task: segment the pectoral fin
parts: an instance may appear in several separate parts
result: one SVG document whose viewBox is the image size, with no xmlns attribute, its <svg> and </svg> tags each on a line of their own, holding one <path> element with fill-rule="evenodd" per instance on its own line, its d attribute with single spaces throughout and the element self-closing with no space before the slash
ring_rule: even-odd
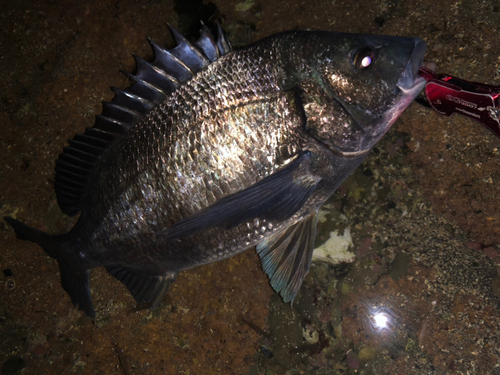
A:
<svg viewBox="0 0 500 375">
<path fill-rule="evenodd" d="M 318 211 L 314 213 L 292 226 L 284 230 L 273 235 L 260 243 L 256 248 L 265 272 L 269 276 L 271 285 L 276 292 L 280 294 L 285 302 L 293 301 L 305 277 L 309 271 L 314 248 Z"/>
<path fill-rule="evenodd" d="M 211 228 L 218 227 L 229 229 L 255 218 L 279 221 L 287 220 L 301 208 L 314 191 L 321 178 L 310 171 L 310 166 L 313 155 L 311 152 L 304 152 L 299 157 L 284 168 L 243 190 L 225 197 L 206 209 L 182 220 L 171 227 L 161 237 L 161 241 L 169 241 L 187 235 L 193 234 Z"/>
</svg>

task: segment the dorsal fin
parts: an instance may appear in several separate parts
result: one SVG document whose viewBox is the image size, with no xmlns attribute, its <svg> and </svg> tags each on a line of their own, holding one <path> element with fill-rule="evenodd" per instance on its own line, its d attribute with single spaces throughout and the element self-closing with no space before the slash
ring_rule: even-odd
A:
<svg viewBox="0 0 500 375">
<path fill-rule="evenodd" d="M 135 82 L 124 90 L 112 87 L 116 95 L 110 102 L 104 102 L 102 114 L 96 116 L 95 125 L 91 128 L 87 128 L 83 135 L 76 135 L 73 140 L 69 141 L 70 146 L 65 148 L 56 163 L 55 189 L 59 205 L 65 214 L 73 216 L 81 211 L 81 199 L 89 175 L 99 157 L 119 138 L 125 134 L 144 117 L 146 113 L 172 93 L 179 87 L 212 62 L 231 51 L 231 46 L 227 37 L 219 24 L 217 40 L 206 26 L 202 25 L 199 38 L 194 44 L 189 42 L 176 30 L 169 25 L 175 38 L 177 46 L 169 50 L 162 47 L 150 40 L 155 56 L 153 62 L 148 62 L 134 55 L 137 66 L 136 74 L 125 73 Z"/>
</svg>

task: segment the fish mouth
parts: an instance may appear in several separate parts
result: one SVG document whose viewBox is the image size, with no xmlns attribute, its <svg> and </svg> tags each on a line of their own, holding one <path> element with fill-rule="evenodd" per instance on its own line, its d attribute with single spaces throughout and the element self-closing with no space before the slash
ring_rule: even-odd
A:
<svg viewBox="0 0 500 375">
<path fill-rule="evenodd" d="M 382 137 L 386 133 L 401 114 L 422 91 L 427 83 L 426 79 L 419 75 L 419 70 L 420 66 L 424 66 L 433 70 L 435 69 L 435 64 L 431 63 L 431 65 L 423 63 L 423 59 L 426 49 L 426 44 L 420 39 L 416 41 L 416 48 L 407 64 L 396 85 L 396 90 L 399 90 L 394 103 L 391 107 L 380 114 L 380 119 L 379 124 L 385 124 L 385 126 L 376 126 L 368 127 L 363 125 L 356 117 L 351 114 L 351 118 L 356 122 L 358 126 L 364 133 L 364 139 L 357 150 L 350 151 L 328 148 L 334 153 L 338 153 L 345 157 L 357 157 L 369 153 L 371 149 Z M 352 113 L 343 101 L 338 101 L 347 113 Z"/>
<path fill-rule="evenodd" d="M 426 44 L 423 40 L 416 38 L 413 52 L 408 62 L 404 71 L 402 72 L 396 85 L 405 95 L 409 95 L 413 94 L 415 90 L 422 86 L 422 79 L 424 78 L 419 75 L 419 69 L 423 63 L 423 59 L 426 51 Z M 419 92 L 418 90 L 417 96 Z"/>
<path fill-rule="evenodd" d="M 426 79 L 420 76 L 417 76 L 411 84 L 411 85 L 407 86 L 403 86 L 397 85 L 397 86 L 401 92 L 404 98 L 409 98 L 412 102 L 424 88 L 427 82 Z"/>
<path fill-rule="evenodd" d="M 427 82 L 419 73 L 419 68 L 423 65 L 423 61 L 427 46 L 423 39 L 415 38 L 415 42 L 414 49 L 406 66 L 399 78 L 396 86 L 399 91 L 393 104 L 381 117 L 379 124 L 385 124 L 382 126 L 374 126 L 366 130 L 366 137 L 361 146 L 361 150 L 370 150 L 388 130 L 406 108 L 408 107 L 424 88 Z"/>
<path fill-rule="evenodd" d="M 406 63 L 393 87 L 392 96 L 392 100 L 386 105 L 374 111 L 368 111 L 359 106 L 353 106 L 334 93 L 332 95 L 345 112 L 350 116 L 353 126 L 359 130 L 358 134 L 349 143 L 345 142 L 341 144 L 329 143 L 328 147 L 331 152 L 346 157 L 356 157 L 368 154 L 373 147 L 390 128 L 401 114 L 421 92 L 424 88 L 427 82 L 419 73 L 427 47 L 426 43 L 422 39 L 414 38 L 413 47 Z"/>
<path fill-rule="evenodd" d="M 423 63 L 424 56 L 427 48 L 426 44 L 422 39 L 416 38 L 413 52 L 404 70 L 401 74 L 396 85 L 396 86 L 400 91 L 400 95 L 398 95 L 398 99 L 399 103 L 389 112 L 393 112 L 397 113 L 397 116 L 413 101 L 424 88 L 427 82 L 426 79 L 419 74 L 419 70 Z M 402 109 L 399 108 L 403 105 Z"/>
</svg>

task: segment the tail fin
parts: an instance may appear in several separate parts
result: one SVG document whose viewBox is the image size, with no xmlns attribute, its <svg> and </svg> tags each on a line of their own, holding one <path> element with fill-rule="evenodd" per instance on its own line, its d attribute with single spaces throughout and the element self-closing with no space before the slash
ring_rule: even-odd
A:
<svg viewBox="0 0 500 375">
<path fill-rule="evenodd" d="M 23 240 L 27 240 L 38 244 L 51 257 L 57 260 L 59 265 L 61 276 L 61 283 L 64 290 L 68 293 L 71 298 L 72 303 L 93 319 L 95 314 L 90 294 L 89 283 L 89 269 L 79 269 L 74 267 L 65 259 L 65 255 L 69 252 L 67 248 L 67 242 L 62 240 L 62 236 L 52 235 L 46 233 L 26 225 L 25 224 L 10 217 L 3 217 L 13 228 L 18 239 Z"/>
</svg>

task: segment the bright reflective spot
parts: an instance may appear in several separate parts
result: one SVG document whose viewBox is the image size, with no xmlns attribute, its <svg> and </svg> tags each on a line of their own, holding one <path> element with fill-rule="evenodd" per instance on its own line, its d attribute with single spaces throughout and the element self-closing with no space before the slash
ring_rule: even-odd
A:
<svg viewBox="0 0 500 375">
<path fill-rule="evenodd" d="M 331 84 L 334 86 L 347 87 L 349 84 L 348 80 L 344 77 L 340 75 L 334 74 L 333 74 L 330 76 L 331 80 Z"/>
<path fill-rule="evenodd" d="M 360 311 L 364 316 L 364 321 L 367 325 L 373 334 L 379 334 L 388 337 L 392 335 L 400 324 L 402 318 L 399 313 L 387 305 L 391 305 L 385 302 L 380 302 L 377 304 L 364 302 L 364 308 Z"/>
<path fill-rule="evenodd" d="M 361 63 L 362 67 L 366 68 L 367 67 L 371 64 L 372 60 L 369 56 L 365 56 L 362 60 Z"/>
<path fill-rule="evenodd" d="M 381 329 L 387 327 L 388 317 L 385 315 L 381 313 L 377 313 L 373 318 L 374 318 L 376 326 Z"/>
</svg>

